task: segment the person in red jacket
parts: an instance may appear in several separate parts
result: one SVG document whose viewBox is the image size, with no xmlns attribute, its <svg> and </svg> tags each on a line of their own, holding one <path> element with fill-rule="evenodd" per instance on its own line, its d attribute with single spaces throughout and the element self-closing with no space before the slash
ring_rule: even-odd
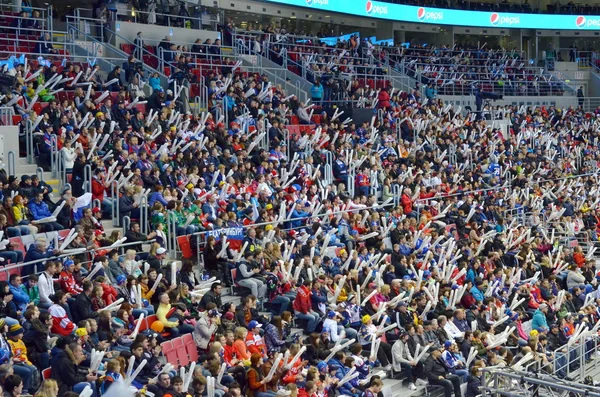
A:
<svg viewBox="0 0 600 397">
<path fill-rule="evenodd" d="M 387 88 L 384 88 L 379 92 L 378 97 L 378 107 L 380 108 L 387 109 L 391 107 L 389 93 L 387 92 Z"/>
<path fill-rule="evenodd" d="M 59 278 L 61 289 L 66 293 L 70 294 L 73 298 L 79 294 L 83 291 L 82 287 L 77 284 L 73 275 L 74 263 L 73 259 L 66 259 L 63 264 L 63 269 L 60 274 L 60 278 Z"/>
<path fill-rule="evenodd" d="M 311 297 L 312 293 L 310 288 L 311 284 L 310 280 L 305 280 L 303 285 L 297 290 L 297 296 L 293 303 L 293 308 L 297 319 L 308 320 L 307 328 L 303 331 L 307 334 L 314 332 L 319 322 L 320 318 L 319 314 L 312 310 Z"/>
<path fill-rule="evenodd" d="M 94 176 L 92 178 L 91 186 L 92 200 L 99 200 L 101 205 L 102 211 L 105 214 L 109 214 L 112 210 L 112 203 L 109 198 L 105 198 L 105 193 L 108 186 L 107 185 L 105 179 L 105 172 L 103 168 L 96 168 L 94 172 Z"/>
<path fill-rule="evenodd" d="M 263 326 L 255 320 L 251 320 L 248 326 L 249 331 L 246 337 L 246 343 L 248 351 L 252 354 L 259 354 L 263 358 L 267 358 L 267 350 L 266 345 L 263 339 L 260 334 L 260 328 Z"/>
<path fill-rule="evenodd" d="M 312 381 L 308 381 L 307 383 L 306 381 L 304 388 L 299 388 L 298 391 L 298 397 L 312 397 L 317 396 L 317 385 Z"/>
<path fill-rule="evenodd" d="M 416 216 L 413 211 L 413 203 L 411 198 L 412 192 L 410 188 L 405 188 L 401 197 L 401 202 L 404 214 L 408 217 L 416 217 Z"/>
</svg>

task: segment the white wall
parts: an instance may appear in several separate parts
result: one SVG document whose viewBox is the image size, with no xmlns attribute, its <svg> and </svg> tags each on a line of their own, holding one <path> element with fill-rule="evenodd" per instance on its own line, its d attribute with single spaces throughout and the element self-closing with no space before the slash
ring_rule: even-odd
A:
<svg viewBox="0 0 600 397">
<path fill-rule="evenodd" d="M 13 150 L 16 155 L 15 161 L 19 154 L 19 140 L 18 138 L 19 130 L 18 126 L 0 126 L 0 160 L 5 163 L 7 163 L 8 157 L 8 152 Z"/>
</svg>

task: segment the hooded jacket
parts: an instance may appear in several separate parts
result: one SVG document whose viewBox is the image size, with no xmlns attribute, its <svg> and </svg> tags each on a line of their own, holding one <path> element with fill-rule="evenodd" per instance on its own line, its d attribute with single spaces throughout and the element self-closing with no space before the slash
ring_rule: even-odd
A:
<svg viewBox="0 0 600 397">
<path fill-rule="evenodd" d="M 24 332 L 23 340 L 27 349 L 27 355 L 31 362 L 37 366 L 40 364 L 41 353 L 47 353 L 49 349 L 48 342 L 49 331 L 47 326 L 38 319 L 33 319 L 31 322 L 31 328 Z"/>
<path fill-rule="evenodd" d="M 75 363 L 75 359 L 73 354 L 68 345 L 65 349 L 59 352 L 52 366 L 51 378 L 56 380 L 59 387 L 59 391 L 58 395 L 65 395 L 65 393 L 72 390 L 74 385 L 78 383 L 87 381 L 86 376 L 87 370 L 81 367 L 85 372 L 79 372 L 78 366 Z"/>
</svg>

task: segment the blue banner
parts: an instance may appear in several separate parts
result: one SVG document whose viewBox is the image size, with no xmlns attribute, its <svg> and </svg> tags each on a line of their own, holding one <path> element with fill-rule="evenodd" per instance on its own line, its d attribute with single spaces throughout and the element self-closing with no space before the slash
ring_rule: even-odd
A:
<svg viewBox="0 0 600 397">
<path fill-rule="evenodd" d="M 231 243 L 229 246 L 231 249 L 238 250 L 241 248 L 242 242 L 244 238 L 244 229 L 241 227 L 235 227 L 231 228 L 226 228 L 208 231 L 208 236 L 213 236 L 218 242 L 224 234 L 227 236 L 227 241 Z"/>
<path fill-rule="evenodd" d="M 390 39 L 378 40 L 377 41 L 376 36 L 372 36 L 367 39 L 374 45 L 389 46 L 394 46 L 394 39 Z"/>
<path fill-rule="evenodd" d="M 352 36 L 356 35 L 359 40 L 360 38 L 360 33 L 358 32 L 348 34 L 337 37 L 330 37 L 320 38 L 319 40 L 320 42 L 329 46 L 336 46 L 338 42 L 346 42 L 350 40 Z"/>
<path fill-rule="evenodd" d="M 369 0 L 265 0 L 271 2 L 300 7 L 306 7 L 318 10 L 343 13 L 361 17 L 367 17 L 417 23 L 429 23 L 433 24 L 493 28 L 547 29 L 560 30 L 600 30 L 600 15 L 593 16 L 573 15 L 507 13 L 456 10 L 393 4 Z"/>
</svg>

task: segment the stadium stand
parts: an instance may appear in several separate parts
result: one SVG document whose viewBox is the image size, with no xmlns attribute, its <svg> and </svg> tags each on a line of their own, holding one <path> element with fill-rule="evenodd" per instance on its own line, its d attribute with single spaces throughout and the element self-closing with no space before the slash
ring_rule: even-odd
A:
<svg viewBox="0 0 600 397">
<path fill-rule="evenodd" d="M 443 102 L 443 94 L 495 92 L 507 95 L 562 96 L 565 86 L 527 63 L 519 52 L 461 47 L 433 49 L 371 47 L 359 40 L 335 48 L 297 41 L 294 36 L 234 32 L 222 42 L 185 43 L 174 37 L 159 43 L 147 41 L 142 50 L 132 40 L 119 46 L 124 58 L 89 59 L 52 40 L 57 32 L 31 34 L 28 16 L 4 12 L 6 31 L 0 39 L 2 96 L 0 112 L 19 128 L 19 157 L 28 158 L 43 170 L 32 176 L 0 171 L 0 298 L 0 388 L 7 395 L 66 396 L 68 392 L 90 396 L 130 393 L 124 385 L 153 396 L 353 396 L 476 396 L 483 392 L 480 372 L 489 366 L 554 376 L 557 382 L 570 382 L 597 373 L 599 312 L 596 254 L 600 221 L 598 178 L 598 115 L 581 107 L 507 105 L 472 110 Z M 308 98 L 298 98 L 283 75 L 289 71 L 312 85 Z M 277 73 L 243 62 L 248 50 L 281 66 Z M 401 71 L 428 89 L 397 87 L 389 67 Z M 42 176 L 53 173 L 57 179 L 56 191 Z M 206 98 L 187 113 L 191 97 Z M 146 75 L 145 66 L 158 70 L 156 75 Z"/>
</svg>

